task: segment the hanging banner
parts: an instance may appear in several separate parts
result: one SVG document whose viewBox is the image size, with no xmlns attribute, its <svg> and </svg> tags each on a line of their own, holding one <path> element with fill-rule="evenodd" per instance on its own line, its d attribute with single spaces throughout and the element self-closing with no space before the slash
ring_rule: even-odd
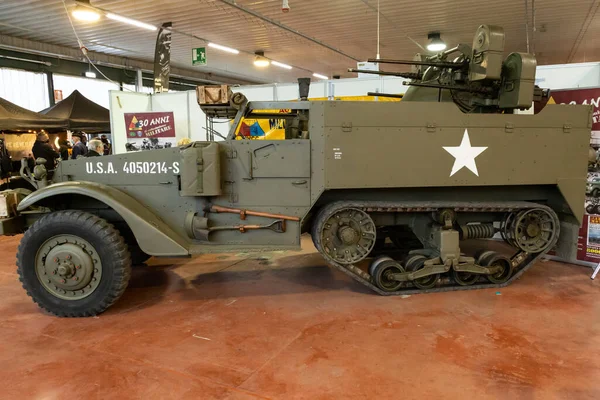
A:
<svg viewBox="0 0 600 400">
<path fill-rule="evenodd" d="M 133 151 L 159 149 L 171 147 L 175 145 L 176 137 L 173 112 L 141 112 L 137 113 L 126 113 L 124 114 L 127 137 L 126 149 L 128 152 Z"/>
<path fill-rule="evenodd" d="M 154 93 L 168 92 L 169 87 L 170 65 L 171 42 L 172 34 L 170 29 L 172 25 L 171 21 L 162 25 L 158 33 L 155 49 L 154 68 Z"/>
</svg>

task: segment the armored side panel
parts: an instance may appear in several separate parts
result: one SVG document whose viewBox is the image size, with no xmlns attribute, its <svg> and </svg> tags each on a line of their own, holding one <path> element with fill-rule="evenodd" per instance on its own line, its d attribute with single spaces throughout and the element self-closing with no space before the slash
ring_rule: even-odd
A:
<svg viewBox="0 0 600 400">
<path fill-rule="evenodd" d="M 380 103 L 324 102 L 324 143 L 325 189 L 436 188 L 452 188 L 451 192 L 443 191 L 444 196 L 463 197 L 472 201 L 482 200 L 486 196 L 508 196 L 521 188 L 525 192 L 530 187 L 546 187 L 559 188 L 570 208 L 565 210 L 581 219 L 584 201 L 585 174 L 590 132 L 590 108 L 585 106 L 548 106 L 538 115 L 464 114 L 452 103 L 438 103 L 433 113 L 431 104 L 416 102 Z M 474 189 L 461 191 L 461 187 Z"/>
<path fill-rule="evenodd" d="M 310 179 L 311 175 L 310 158 L 310 140 L 266 141 L 241 140 L 229 142 L 224 148 L 222 155 L 228 168 L 223 171 L 223 180 L 225 184 L 225 194 L 229 204 L 233 206 L 242 205 L 247 208 L 268 206 L 270 210 L 284 210 L 293 207 L 310 207 Z"/>
<path fill-rule="evenodd" d="M 298 248 L 300 241 L 300 219 L 308 212 L 311 202 L 310 191 L 311 169 L 310 140 L 272 141 L 249 141 L 195 142 L 193 146 L 74 160 L 61 163 L 54 176 L 58 182 L 92 182 L 113 188 L 137 201 L 135 208 L 154 214 L 157 224 L 163 224 L 174 233 L 170 236 L 184 239 L 184 246 L 192 253 L 262 249 L 287 249 Z M 97 196 L 73 196 L 62 200 L 70 202 L 66 207 L 80 209 L 91 209 L 111 222 L 116 217 L 103 207 L 102 199 Z M 211 206 L 227 207 L 295 218 L 284 222 L 279 217 L 264 217 L 238 213 L 210 212 Z M 162 255 L 153 251 L 153 243 L 151 239 L 141 247 L 149 254 Z M 116 205 L 105 202 L 114 210 Z M 53 184 L 49 188 L 60 186 Z"/>
<path fill-rule="evenodd" d="M 469 77 L 471 81 L 490 79 L 495 80 L 500 79 L 502 72 L 503 53 L 505 40 L 503 28 L 497 26 L 485 25 L 481 25 L 478 29 L 475 35 L 473 43 L 473 54 L 471 60 Z"/>
</svg>

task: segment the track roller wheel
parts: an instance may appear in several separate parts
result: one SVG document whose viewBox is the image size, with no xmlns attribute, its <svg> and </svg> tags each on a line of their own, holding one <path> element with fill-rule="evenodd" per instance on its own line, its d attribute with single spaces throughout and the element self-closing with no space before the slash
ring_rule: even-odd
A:
<svg viewBox="0 0 600 400">
<path fill-rule="evenodd" d="M 375 272 L 375 268 L 382 262 L 387 261 L 389 260 L 394 261 L 391 257 L 383 255 L 373 259 L 369 267 L 369 273 L 372 277 L 373 276 Z"/>
<path fill-rule="evenodd" d="M 388 292 L 393 292 L 398 290 L 402 286 L 403 282 L 394 280 L 389 278 L 390 274 L 402 273 L 405 272 L 404 268 L 397 262 L 388 257 L 381 257 L 373 262 L 370 268 L 371 275 L 376 286 L 382 290 Z"/>
<path fill-rule="evenodd" d="M 500 284 L 504 283 L 509 280 L 512 274 L 512 265 L 509 259 L 500 255 L 496 254 L 492 256 L 485 259 L 485 263 L 481 265 L 488 267 L 501 267 L 500 271 L 494 274 L 486 275 L 486 278 L 492 283 L 496 284 Z"/>
<path fill-rule="evenodd" d="M 452 270 L 452 275 L 455 282 L 462 286 L 469 286 L 474 284 L 478 280 L 479 276 L 479 274 L 472 273 Z"/>
<path fill-rule="evenodd" d="M 422 255 L 409 255 L 406 260 L 405 265 L 407 271 L 414 272 L 422 269 L 427 258 Z M 434 287 L 440 277 L 440 273 L 432 275 L 417 279 L 411 282 L 418 288 L 421 289 L 430 289 Z"/>
<path fill-rule="evenodd" d="M 476 253 L 475 256 L 476 264 L 482 266 L 487 266 L 486 262 L 491 258 L 497 255 L 498 254 L 494 251 L 490 250 L 484 250 Z"/>
</svg>

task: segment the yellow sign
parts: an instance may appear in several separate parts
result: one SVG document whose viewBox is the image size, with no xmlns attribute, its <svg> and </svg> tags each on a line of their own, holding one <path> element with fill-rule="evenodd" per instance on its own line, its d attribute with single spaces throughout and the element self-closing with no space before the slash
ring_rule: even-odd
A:
<svg viewBox="0 0 600 400">
<path fill-rule="evenodd" d="M 236 140 L 246 139 L 259 140 L 285 140 L 285 119 L 268 118 L 262 119 L 242 119 L 236 129 Z M 335 101 L 374 101 L 377 99 L 373 96 L 343 96 L 334 98 Z M 263 113 L 268 114 L 288 114 L 292 111 L 288 109 L 283 109 L 279 110 L 256 110 L 257 114 Z M 398 98 L 378 97 L 377 101 L 392 102 L 396 102 L 402 100 Z M 329 99 L 324 97 L 322 98 L 312 98 L 308 101 L 326 101 Z"/>
</svg>

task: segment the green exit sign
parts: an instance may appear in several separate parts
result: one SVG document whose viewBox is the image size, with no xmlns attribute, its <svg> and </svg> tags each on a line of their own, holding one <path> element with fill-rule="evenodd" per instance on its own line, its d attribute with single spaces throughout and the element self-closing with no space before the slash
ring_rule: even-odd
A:
<svg viewBox="0 0 600 400">
<path fill-rule="evenodd" d="M 192 65 L 195 66 L 200 65 L 198 66 L 206 65 L 207 63 L 206 54 L 206 50 L 205 46 L 200 48 L 196 48 L 192 49 Z"/>
</svg>

